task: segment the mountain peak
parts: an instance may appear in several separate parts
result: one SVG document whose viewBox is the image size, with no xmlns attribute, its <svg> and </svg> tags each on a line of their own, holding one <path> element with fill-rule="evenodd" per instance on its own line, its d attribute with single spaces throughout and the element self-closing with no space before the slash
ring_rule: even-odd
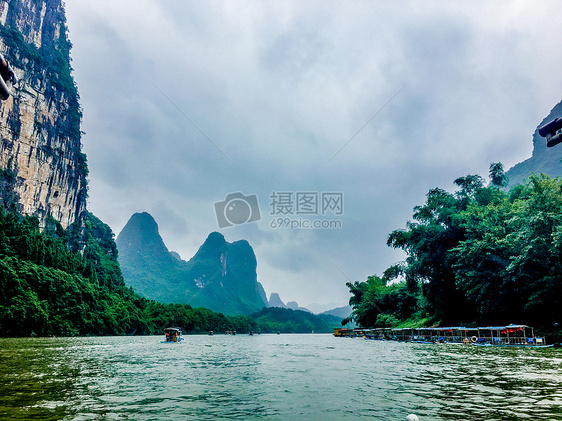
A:
<svg viewBox="0 0 562 421">
<path fill-rule="evenodd" d="M 275 307 L 288 308 L 285 304 L 281 299 L 279 294 L 277 293 L 272 292 L 269 299 L 268 306 L 271 307 Z"/>
<path fill-rule="evenodd" d="M 132 228 L 140 228 L 143 232 L 155 234 L 158 234 L 158 226 L 152 215 L 146 212 L 137 213 L 133 214 L 129 220 L 126 225 Z"/>
<path fill-rule="evenodd" d="M 209 259 L 214 260 L 220 260 L 222 255 L 223 257 L 226 253 L 227 249 L 227 243 L 223 235 L 217 232 L 212 232 L 208 236 L 204 242 L 200 247 L 195 255 L 192 260 L 194 259 L 201 260 L 205 260 Z"/>
<path fill-rule="evenodd" d="M 208 243 L 213 244 L 226 244 L 226 241 L 224 236 L 220 233 L 215 231 L 210 233 L 204 243 L 204 245 Z"/>
<path fill-rule="evenodd" d="M 182 303 L 203 307 L 228 314 L 250 314 L 263 308 L 267 302 L 263 287 L 257 280 L 257 262 L 253 249 L 245 239 L 230 244 L 221 233 L 215 232 L 210 233 L 195 255 L 187 262 L 180 259 L 178 255 L 169 251 L 159 234 L 157 223 L 151 215 L 145 212 L 134 214 L 118 236 L 117 243 L 119 250 L 119 258 L 126 283 L 147 298 L 170 303 Z"/>
<path fill-rule="evenodd" d="M 153 253 L 162 254 L 169 254 L 169 253 L 159 233 L 158 226 L 153 217 L 147 212 L 133 214 L 125 226 L 117 237 L 117 243 L 119 250 L 124 249 L 126 254 L 129 250 L 127 249 L 137 250 L 141 248 L 149 248 Z"/>
</svg>

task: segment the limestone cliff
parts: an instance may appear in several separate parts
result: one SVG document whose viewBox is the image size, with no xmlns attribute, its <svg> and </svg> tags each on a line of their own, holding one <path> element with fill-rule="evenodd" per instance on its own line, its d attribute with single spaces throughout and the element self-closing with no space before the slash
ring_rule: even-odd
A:
<svg viewBox="0 0 562 421">
<path fill-rule="evenodd" d="M 215 232 L 210 234 L 194 256 L 187 262 L 177 258 L 167 248 L 159 233 L 157 223 L 149 213 L 137 213 L 132 216 L 117 238 L 119 260 L 126 284 L 147 298 L 167 303 L 185 303 L 196 307 L 200 306 L 229 315 L 244 314 L 248 315 L 260 310 L 268 303 L 263 287 L 257 280 L 257 260 L 251 245 L 244 240 L 228 243 L 222 234 Z"/>
<path fill-rule="evenodd" d="M 87 193 L 86 186 L 87 169 L 85 155 L 81 152 L 80 131 L 81 113 L 77 89 L 71 74 L 70 55 L 71 44 L 67 36 L 66 18 L 61 0 L 0 0 L 0 51 L 11 64 L 19 80 L 12 90 L 12 96 L 0 104 L 0 168 L 10 170 L 15 191 L 19 196 L 18 210 L 24 213 L 37 215 L 43 227 L 49 215 L 56 219 L 65 228 L 77 221 L 85 210 Z"/>
<path fill-rule="evenodd" d="M 532 155 L 529 159 L 517 164 L 506 173 L 509 179 L 509 187 L 521 183 L 533 173 L 538 174 L 545 174 L 553 178 L 562 176 L 562 167 L 561 163 L 562 155 L 562 144 L 549 148 L 546 145 L 546 139 L 540 136 L 538 132 L 538 128 L 556 118 L 562 117 L 562 102 L 559 102 L 551 111 L 538 125 L 534 132 L 532 139 L 533 143 L 533 148 Z"/>
<path fill-rule="evenodd" d="M 271 293 L 268 302 L 268 307 L 272 307 L 287 308 L 285 304 L 281 299 L 278 293 Z"/>
</svg>

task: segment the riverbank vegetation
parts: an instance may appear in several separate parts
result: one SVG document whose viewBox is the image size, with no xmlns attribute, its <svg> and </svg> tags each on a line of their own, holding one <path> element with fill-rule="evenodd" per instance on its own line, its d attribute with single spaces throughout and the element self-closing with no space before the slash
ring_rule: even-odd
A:
<svg viewBox="0 0 562 421">
<path fill-rule="evenodd" d="M 546 332 L 559 333 L 562 317 L 562 180 L 550 178 L 544 175 L 533 175 L 524 183 L 505 191 L 507 180 L 500 163 L 490 165 L 490 181 L 486 187 L 483 178 L 477 175 L 468 175 L 454 180 L 458 190 L 453 194 L 439 188 L 429 190 L 425 204 L 414 207 L 413 220 L 406 223 L 406 228 L 393 231 L 388 237 L 387 245 L 405 251 L 406 260 L 387 269 L 381 277 L 371 276 L 364 282 L 347 283 L 351 294 L 350 303 L 354 309 L 352 318 L 362 326 L 371 327 L 446 325 L 487 325 L 521 323 L 532 325 Z"/>
</svg>

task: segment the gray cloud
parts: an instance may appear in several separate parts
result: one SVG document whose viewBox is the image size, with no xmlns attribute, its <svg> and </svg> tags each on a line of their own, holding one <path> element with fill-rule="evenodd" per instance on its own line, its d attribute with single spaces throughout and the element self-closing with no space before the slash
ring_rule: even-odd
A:
<svg viewBox="0 0 562 421">
<path fill-rule="evenodd" d="M 157 220 L 167 246 L 189 259 L 211 231 L 219 230 L 213 204 L 238 191 L 258 195 L 262 220 L 221 230 L 229 242 L 244 238 L 253 245 L 258 259 L 258 276 L 268 292 L 279 292 L 285 301 L 346 303 L 348 296 L 345 282 L 365 279 L 403 258 L 401 252 L 386 248 L 385 239 L 392 230 L 403 227 L 430 187 L 453 189 L 452 179 L 471 172 L 486 176 L 490 162 L 502 161 L 507 168 L 530 156 L 533 129 L 560 99 L 562 58 L 556 53 L 562 29 L 544 24 L 562 8 L 558 2 L 438 2 L 258 2 L 216 3 L 88 0 L 67 3 L 73 62 L 84 111 L 83 141 L 90 168 L 90 209 L 118 233 L 133 212 L 150 211 Z M 284 230 L 271 228 L 270 197 L 272 191 L 342 192 L 345 198 L 342 230 Z M 387 106 L 383 107 L 406 83 L 405 87 Z M 186 114 L 204 135 L 181 114 Z M 377 116 L 348 142 L 378 112 Z"/>
</svg>

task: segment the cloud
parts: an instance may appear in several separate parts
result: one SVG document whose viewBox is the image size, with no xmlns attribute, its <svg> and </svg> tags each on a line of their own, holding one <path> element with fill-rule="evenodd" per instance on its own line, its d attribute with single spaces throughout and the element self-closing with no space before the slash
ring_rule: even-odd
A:
<svg viewBox="0 0 562 421">
<path fill-rule="evenodd" d="M 558 2 L 475 2 L 468 4 L 436 1 L 418 2 L 257 2 L 217 3 L 88 0 L 67 3 L 74 72 L 84 110 L 83 141 L 90 168 L 90 209 L 118 233 L 133 212 L 152 211 L 167 245 L 188 260 L 211 231 L 219 230 L 213 205 L 233 192 L 258 195 L 262 220 L 221 230 L 229 242 L 246 238 L 256 251 L 259 278 L 268 292 L 279 292 L 285 301 L 347 303 L 347 280 L 362 280 L 403 258 L 402 252 L 386 248 L 386 237 L 391 231 L 405 226 L 414 206 L 422 203 L 429 188 L 440 187 L 453 191 L 452 179 L 470 173 L 486 176 L 490 162 L 503 162 L 507 169 L 531 154 L 531 136 L 537 124 L 560 99 L 562 58 L 555 53 L 560 29 L 547 23 L 562 7 Z M 345 208 L 340 229 L 271 229 L 270 196 L 273 191 L 310 192 L 343 192 Z"/>
</svg>

